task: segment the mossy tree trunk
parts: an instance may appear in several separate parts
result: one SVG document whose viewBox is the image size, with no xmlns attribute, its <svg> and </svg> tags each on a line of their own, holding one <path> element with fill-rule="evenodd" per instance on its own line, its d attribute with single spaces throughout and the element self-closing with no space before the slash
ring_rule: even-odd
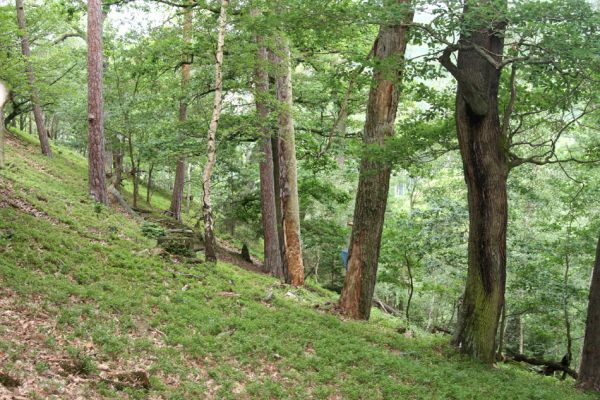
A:
<svg viewBox="0 0 600 400">
<path fill-rule="evenodd" d="M 455 112 L 458 138 L 468 192 L 469 228 L 467 280 L 454 341 L 461 351 L 474 357 L 485 363 L 495 362 L 497 328 L 504 298 L 506 276 L 507 182 L 509 167 L 505 146 L 506 141 L 498 113 L 498 94 L 501 71 L 480 54 L 474 47 L 480 48 L 499 63 L 504 49 L 503 36 L 505 22 L 485 20 L 491 1 L 477 2 L 467 0 L 464 10 L 476 24 L 465 29 L 461 34 L 458 48 L 457 65 L 453 64 L 449 56 L 455 49 L 448 47 L 440 59 L 443 66 L 454 76 L 458 83 Z"/>
<path fill-rule="evenodd" d="M 369 319 L 375 285 L 385 213 L 387 205 L 391 167 L 390 163 L 364 156 L 361 162 L 349 251 L 348 268 L 339 304 L 344 314 L 356 319 Z M 403 8 L 401 20 L 394 24 L 386 24 L 381 26 L 373 48 L 373 56 L 377 60 L 369 96 L 363 141 L 365 145 L 384 146 L 385 139 L 393 135 L 395 131 L 394 127 L 400 92 L 403 60 L 408 40 L 408 30 L 406 23 L 411 23 L 413 14 L 407 7 L 409 3 L 407 0 L 394 0 L 386 3 L 386 7 Z"/>
</svg>

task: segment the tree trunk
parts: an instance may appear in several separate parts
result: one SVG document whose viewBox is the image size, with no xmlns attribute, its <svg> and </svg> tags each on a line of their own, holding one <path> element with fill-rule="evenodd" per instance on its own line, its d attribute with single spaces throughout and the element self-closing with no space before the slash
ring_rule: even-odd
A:
<svg viewBox="0 0 600 400">
<path fill-rule="evenodd" d="M 208 158 L 203 173 L 203 196 L 202 201 L 204 222 L 205 254 L 205 258 L 207 262 L 217 262 L 217 250 L 216 239 L 214 233 L 214 222 L 211 199 L 211 180 L 212 174 L 216 161 L 216 134 L 221 113 L 222 105 L 222 72 L 224 40 L 226 24 L 226 13 L 228 0 L 222 0 L 220 11 L 216 58 L 215 71 L 215 94 L 213 111 L 208 131 L 207 144 L 207 154 Z"/>
<path fill-rule="evenodd" d="M 295 286 L 302 286 L 304 282 L 304 269 L 302 257 L 300 229 L 300 215 L 298 194 L 295 137 L 292 109 L 293 105 L 290 51 L 288 40 L 280 34 L 276 39 L 276 48 L 273 59 L 276 63 L 276 89 L 279 106 L 279 116 L 278 120 L 279 130 L 279 159 L 280 181 L 282 214 L 283 240 L 287 270 L 287 282 Z"/>
<path fill-rule="evenodd" d="M 193 171 L 192 164 L 188 163 L 187 184 L 186 206 L 186 214 L 189 214 L 191 209 L 192 197 L 192 175 Z"/>
<path fill-rule="evenodd" d="M 185 159 L 179 159 L 177 163 L 176 170 L 175 178 L 172 195 L 171 201 L 170 212 L 171 216 L 177 220 L 177 221 L 181 221 L 181 217 L 183 197 L 183 193 L 185 185 L 186 165 Z"/>
<path fill-rule="evenodd" d="M 582 356 L 579 375 L 579 383 L 583 388 L 593 390 L 600 392 L 600 329 L 597 328 L 600 326 L 600 239 L 599 239 L 596 252 L 596 256 L 590 288 L 587 318 L 586 322 L 585 337 L 583 345 Z"/>
<path fill-rule="evenodd" d="M 154 167 L 154 163 L 152 161 L 151 163 L 149 169 L 147 181 L 146 204 L 150 204 L 153 184 L 152 177 Z"/>
<path fill-rule="evenodd" d="M 31 100 L 42 153 L 47 156 L 51 156 L 52 154 L 46 130 L 44 124 L 44 118 L 40 103 L 39 94 L 36 84 L 36 80 L 31 60 L 31 55 L 25 15 L 23 3 L 23 0 L 15 0 L 16 6 L 17 18 L 20 34 L 22 52 L 26 65 L 28 82 L 30 86 L 31 96 Z"/>
<path fill-rule="evenodd" d="M 288 283 L 288 272 L 287 263 L 285 255 L 285 251 L 283 225 L 283 215 L 281 195 L 281 184 L 280 179 L 281 175 L 280 168 L 279 145 L 280 141 L 279 132 L 275 132 L 274 136 L 271 139 L 271 143 L 273 162 L 273 174 L 275 210 L 276 225 L 280 256 L 282 267 L 283 280 Z"/>
<path fill-rule="evenodd" d="M 139 191 L 138 184 L 138 174 L 139 172 L 136 165 L 136 161 L 134 156 L 132 139 L 131 134 L 127 137 L 128 143 L 128 147 L 130 162 L 131 164 L 130 175 L 132 179 L 133 189 L 133 208 L 137 208 L 137 200 Z"/>
<path fill-rule="evenodd" d="M 103 121 L 103 57 L 102 29 L 103 19 L 101 0 L 88 0 L 88 7 L 88 121 L 88 141 L 89 191 L 97 202 L 108 204 L 104 163 L 104 151 L 105 145 Z"/>
<path fill-rule="evenodd" d="M 364 156 L 361 162 L 349 251 L 348 268 L 340 300 L 340 306 L 344 314 L 356 319 L 369 319 L 376 278 L 381 239 L 388 196 L 391 167 L 388 163 Z M 404 11 L 402 19 L 395 25 L 382 25 L 373 47 L 373 58 L 384 62 L 376 64 L 367 107 L 367 112 L 363 138 L 365 145 L 375 145 L 383 147 L 385 138 L 393 135 L 395 131 L 394 127 L 400 92 L 403 59 L 408 39 L 408 27 L 404 24 L 412 22 L 412 12 Z M 408 6 L 408 0 L 395 0 L 393 6 Z"/>
<path fill-rule="evenodd" d="M 122 188 L 122 184 L 123 162 L 123 153 L 121 141 L 119 139 L 118 144 L 118 148 L 115 149 L 113 155 L 113 185 L 119 192 Z"/>
<path fill-rule="evenodd" d="M 188 53 L 191 41 L 193 10 L 191 6 L 185 8 L 183 27 L 183 40 L 185 48 L 184 55 L 184 59 L 182 60 L 181 97 L 179 111 L 179 122 L 184 124 L 187 120 L 187 111 L 188 107 L 187 100 L 187 89 L 189 85 L 191 64 L 191 58 Z M 180 158 L 177 163 L 175 178 L 170 209 L 171 214 L 177 221 L 181 221 L 181 217 L 186 173 L 186 163 L 184 158 Z"/>
<path fill-rule="evenodd" d="M 280 247 L 277 226 L 275 195 L 274 172 L 271 131 L 268 122 L 269 110 L 268 105 L 269 77 L 266 68 L 269 61 L 268 52 L 264 43 L 264 37 L 257 35 L 256 40 L 258 48 L 255 71 L 255 99 L 257 111 L 258 124 L 261 130 L 262 136 L 260 144 L 262 151 L 262 157 L 259 165 L 261 194 L 261 216 L 264 240 L 264 271 L 269 273 L 281 279 L 285 279 L 282 266 Z"/>
<path fill-rule="evenodd" d="M 9 92 L 8 89 L 2 81 L 0 81 L 0 169 L 4 168 L 5 164 L 5 141 L 4 134 L 5 136 L 4 115 L 3 110 L 4 106 L 8 100 L 9 96 Z"/>
<path fill-rule="evenodd" d="M 494 363 L 496 348 L 495 341 L 501 309 L 503 305 L 506 276 L 507 180 L 509 168 L 505 148 L 505 142 L 498 111 L 498 93 L 501 70 L 497 69 L 471 46 L 461 46 L 458 51 L 458 65 L 452 63 L 447 48 L 440 60 L 458 81 L 455 113 L 458 137 L 468 192 L 469 223 L 468 270 L 465 291 L 454 342 L 461 351 L 489 364 Z M 503 32 L 505 27 L 503 22 L 485 20 L 486 15 L 483 10 L 481 19 L 474 15 L 481 7 L 489 7 L 488 1 L 482 2 L 467 1 L 463 12 L 472 16 L 472 20 L 481 21 L 479 25 L 461 33 L 460 44 L 471 43 L 479 47 L 499 61 L 503 52 Z"/>
</svg>

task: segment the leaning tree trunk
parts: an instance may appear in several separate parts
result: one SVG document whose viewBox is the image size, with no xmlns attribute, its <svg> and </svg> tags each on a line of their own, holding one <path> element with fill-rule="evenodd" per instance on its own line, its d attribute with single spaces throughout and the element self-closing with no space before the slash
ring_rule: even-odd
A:
<svg viewBox="0 0 600 400">
<path fill-rule="evenodd" d="M 190 49 L 188 48 L 191 44 L 191 38 L 193 10 L 190 5 L 185 9 L 183 27 L 183 40 L 185 48 L 182 64 L 181 91 L 182 89 L 179 111 L 179 122 L 183 124 L 187 121 L 187 111 L 188 107 L 187 100 L 187 90 L 190 80 L 191 58 L 188 53 Z M 177 162 L 175 178 L 172 196 L 171 200 L 170 213 L 177 221 L 181 221 L 183 199 L 183 195 L 185 187 L 186 167 L 186 163 L 184 158 L 180 158 Z"/>
<path fill-rule="evenodd" d="M 216 239 L 214 233 L 214 222 L 211 199 L 211 180 L 212 174 L 216 161 L 216 134 L 221 113 L 222 107 L 222 73 L 224 40 L 226 24 L 226 11 L 229 0 L 222 0 L 221 4 L 217 45 L 215 72 L 215 91 L 214 106 L 212 116 L 209 127 L 207 141 L 207 154 L 208 158 L 203 173 L 203 194 L 202 201 L 204 222 L 205 256 L 207 262 L 217 262 L 217 250 Z"/>
<path fill-rule="evenodd" d="M 23 0 L 16 0 L 17 21 L 19 26 L 22 52 L 26 65 L 28 82 L 30 86 L 32 106 L 39 138 L 42 154 L 50 157 L 52 154 L 47 133 L 44 124 L 44 118 L 40 103 L 39 93 L 36 84 L 36 80 L 32 64 L 30 59 L 31 57 L 29 38 L 26 28 L 26 20 L 23 3 Z"/>
<path fill-rule="evenodd" d="M 103 53 L 102 30 L 103 18 L 101 0 L 88 0 L 88 121 L 88 139 L 89 191 L 97 202 L 108 204 L 106 185 L 104 154 L 105 145 L 103 121 L 103 93 L 102 89 L 103 79 Z"/>
<path fill-rule="evenodd" d="M 496 336 L 500 314 L 503 305 L 506 277 L 507 179 L 509 170 L 505 147 L 505 142 L 498 111 L 498 93 L 501 70 L 496 68 L 472 47 L 477 46 L 499 62 L 503 53 L 503 32 L 506 25 L 502 22 L 486 22 L 484 11 L 482 18 L 472 18 L 482 23 L 461 34 L 458 51 L 457 66 L 450 59 L 451 48 L 447 48 L 440 60 L 443 66 L 451 72 L 458 82 L 455 113 L 458 138 L 468 192 L 469 228 L 467 281 L 454 341 L 461 351 L 489 364 L 495 362 Z M 477 7 L 489 7 L 488 2 L 467 2 L 463 13 L 473 15 L 478 11 Z"/>
<path fill-rule="evenodd" d="M 268 52 L 264 44 L 264 37 L 257 34 L 256 39 L 258 50 L 255 71 L 255 98 L 258 121 L 262 136 L 260 143 L 262 153 L 262 157 L 259 165 L 261 193 L 261 216 L 264 240 L 264 271 L 269 273 L 281 279 L 285 279 L 283 271 L 277 225 L 275 194 L 274 171 L 271 130 L 268 122 L 269 110 L 268 106 L 269 78 L 266 68 L 269 61 Z"/>
<path fill-rule="evenodd" d="M 384 219 L 387 203 L 391 170 L 389 163 L 364 156 L 361 162 L 351 237 L 349 247 L 348 268 L 339 304 L 343 313 L 355 319 L 369 319 L 375 285 Z M 412 21 L 413 12 L 405 11 L 401 21 L 394 25 L 382 25 L 374 44 L 373 53 L 374 58 L 379 61 L 376 65 L 369 95 L 363 141 L 367 145 L 384 146 L 385 138 L 393 135 L 395 131 L 394 127 L 400 92 L 403 59 L 408 40 L 408 29 L 406 25 Z M 396 0 L 394 5 L 399 6 L 409 5 L 409 0 Z"/>
<path fill-rule="evenodd" d="M 596 256 L 591 283 L 589 295 L 588 311 L 586 323 L 585 337 L 583 345 L 582 357 L 579 374 L 579 383 L 583 388 L 593 390 L 600 392 L 600 295 L 600 238 L 596 250 Z"/>
<path fill-rule="evenodd" d="M 283 236 L 285 264 L 287 268 L 286 281 L 295 286 L 302 286 L 304 282 L 304 269 L 302 257 L 300 226 L 300 217 L 298 191 L 294 125 L 292 111 L 293 104 L 292 91 L 290 50 L 288 40 L 279 34 L 276 40 L 276 47 L 273 59 L 276 63 L 276 89 L 279 106 L 279 162 Z"/>
</svg>

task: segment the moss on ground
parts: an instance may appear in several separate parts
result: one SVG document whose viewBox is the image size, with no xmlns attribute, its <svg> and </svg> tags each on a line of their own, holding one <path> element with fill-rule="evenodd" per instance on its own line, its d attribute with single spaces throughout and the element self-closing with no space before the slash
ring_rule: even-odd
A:
<svg viewBox="0 0 600 400">
<path fill-rule="evenodd" d="M 37 398 L 145 398 L 186 399 L 200 398 L 237 399 L 243 398 L 340 399 L 583 399 L 594 398 L 574 389 L 571 382 L 544 377 L 515 366 L 486 367 L 466 359 L 453 350 L 445 337 L 418 332 L 416 339 L 399 334 L 395 328 L 402 322 L 375 311 L 371 322 L 345 321 L 314 306 L 335 301 L 335 295 L 320 288 L 291 288 L 271 278 L 222 263 L 213 266 L 184 263 L 157 254 L 155 240 L 144 237 L 139 224 L 116 210 L 96 207 L 86 192 L 86 160 L 65 148 L 55 148 L 55 157 L 49 160 L 39 155 L 33 138 L 10 136 L 7 149 L 8 167 L 0 172 L 0 371 L 21 381 L 19 388 L 0 387 L 0 397 L 9 394 Z M 132 384 L 116 385 L 113 376 L 134 371 L 146 371 L 150 379 L 150 390 Z M 156 203 L 163 207 L 169 202 L 156 194 Z M 271 291 L 274 298 L 265 301 Z"/>
</svg>

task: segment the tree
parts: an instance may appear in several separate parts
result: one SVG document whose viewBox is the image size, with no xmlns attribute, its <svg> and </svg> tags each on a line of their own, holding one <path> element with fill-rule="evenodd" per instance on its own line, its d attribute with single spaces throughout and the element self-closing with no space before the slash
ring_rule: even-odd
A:
<svg viewBox="0 0 600 400">
<path fill-rule="evenodd" d="M 218 31 L 215 72 L 215 94 L 212 115 L 208 131 L 207 140 L 207 153 L 208 159 L 203 172 L 203 194 L 202 201 L 204 224 L 205 253 L 206 261 L 212 262 L 216 262 L 217 258 L 217 249 L 216 240 L 214 232 L 214 218 L 212 209 L 211 194 L 211 177 L 216 161 L 216 133 L 222 109 L 222 96 L 223 86 L 222 71 L 224 47 L 224 41 L 226 25 L 228 0 L 222 0 L 221 3 Z"/>
<path fill-rule="evenodd" d="M 193 9 L 189 6 L 185 8 L 183 26 L 183 40 L 185 49 L 181 67 L 181 87 L 182 91 L 179 109 L 179 122 L 184 124 L 187 120 L 188 106 L 186 96 L 190 78 L 191 58 L 188 53 L 191 40 Z M 171 214 L 176 220 L 181 221 L 181 217 L 186 173 L 186 162 L 184 158 L 180 158 L 177 162 L 170 209 Z"/>
<path fill-rule="evenodd" d="M 39 91 L 36 85 L 36 79 L 31 60 L 31 53 L 30 49 L 29 36 L 27 32 L 27 27 L 25 13 L 23 4 L 23 0 L 15 0 L 16 4 L 17 20 L 20 31 L 21 47 L 24 60 L 26 64 L 27 75 L 29 86 L 31 102 L 42 153 L 47 156 L 51 156 L 52 152 L 50 146 L 46 129 L 44 123 L 44 118 L 40 103 Z"/>
<path fill-rule="evenodd" d="M 255 38 L 258 47 L 254 77 L 255 95 L 258 122 L 261 133 L 260 145 L 262 156 L 259 164 L 260 178 L 261 212 L 261 218 L 264 242 L 264 270 L 279 278 L 284 280 L 284 272 L 282 262 L 282 258 L 277 227 L 277 216 L 275 190 L 275 182 L 271 129 L 268 122 L 269 110 L 268 102 L 269 88 L 269 75 L 266 69 L 269 62 L 269 58 L 264 36 L 257 34 Z"/>
<path fill-rule="evenodd" d="M 369 319 L 376 279 L 379 255 L 391 173 L 391 165 L 387 162 L 375 159 L 368 154 L 362 157 L 349 250 L 348 268 L 339 304 L 344 314 L 356 319 Z M 406 24 L 411 22 L 413 13 L 405 8 L 410 3 L 406 0 L 396 0 L 386 3 L 386 8 L 391 11 L 397 7 L 401 8 L 401 18 L 382 24 L 372 50 L 375 61 L 373 80 L 369 95 L 363 141 L 366 146 L 384 146 L 385 139 L 395 134 L 394 127 L 400 94 L 403 59 L 408 41 L 408 29 Z"/>
<path fill-rule="evenodd" d="M 448 43 L 438 35 L 438 39 L 448 44 L 439 58 L 440 63 L 457 81 L 455 111 L 456 129 L 468 192 L 469 225 L 468 272 L 454 342 L 462 351 L 488 363 L 494 362 L 495 339 L 505 295 L 506 273 L 506 245 L 508 214 L 507 180 L 510 170 L 525 163 L 540 165 L 573 161 L 573 157 L 559 158 L 559 139 L 582 117 L 594 111 L 589 105 L 590 92 L 583 86 L 574 92 L 572 86 L 589 81 L 594 62 L 589 53 L 573 50 L 595 46 L 587 27 L 594 23 L 583 12 L 575 24 L 571 15 L 589 6 L 582 3 L 565 5 L 559 2 L 544 5 L 524 4 L 509 11 L 508 1 L 491 0 L 479 2 L 465 1 L 460 20 L 460 37 L 457 43 Z M 530 82 L 517 103 L 518 73 Z M 502 73 L 506 66 L 511 66 L 508 80 L 502 81 Z M 576 75 L 569 71 L 572 65 L 579 65 Z M 453 52 L 458 52 L 456 65 L 452 60 Z M 524 147 L 534 155 L 522 155 Z M 510 38 L 510 47 L 505 48 L 505 38 Z M 501 114 L 501 99 L 506 103 Z M 550 85 L 552 91 L 545 90 L 545 85 Z M 511 31 L 507 30 L 509 19 Z"/>
<path fill-rule="evenodd" d="M 0 169 L 4 167 L 5 160 L 4 137 L 4 129 L 5 131 L 4 122 L 4 116 L 3 109 L 4 111 L 4 106 L 8 100 L 9 96 L 9 91 L 4 82 L 0 81 Z"/>
<path fill-rule="evenodd" d="M 294 286 L 302 286 L 304 282 L 304 267 L 302 257 L 302 248 L 300 230 L 300 214 L 298 194 L 297 168 L 294 123 L 292 111 L 293 104 L 291 63 L 289 41 L 281 31 L 276 34 L 274 54 L 273 59 L 275 63 L 276 75 L 276 90 L 279 110 L 278 115 L 278 148 L 283 237 L 284 255 L 287 275 L 286 280 Z"/>
<path fill-rule="evenodd" d="M 596 255 L 590 289 L 584 341 L 578 381 L 581 387 L 600 392 L 600 332 L 597 327 L 600 326 L 600 238 L 596 250 Z"/>
<path fill-rule="evenodd" d="M 470 15 L 470 21 L 478 21 L 461 32 L 461 41 L 471 43 L 458 49 L 458 58 L 455 66 L 450 58 L 453 48 L 447 47 L 439 60 L 458 82 L 455 111 L 457 131 L 468 191 L 469 221 L 468 276 L 458 326 L 455 333 L 454 342 L 461 350 L 478 358 L 484 362 L 492 363 L 494 359 L 495 339 L 501 309 L 503 305 L 506 276 L 506 254 L 507 200 L 506 183 L 509 170 L 508 160 L 503 147 L 503 133 L 498 110 L 498 95 L 501 71 L 481 56 L 475 47 L 489 54 L 499 62 L 504 49 L 503 39 L 506 23 L 501 19 L 493 21 L 485 18 L 484 10 L 491 2 L 474 3 L 467 1 L 463 14 Z M 477 15 L 478 5 L 481 13 Z"/>
<path fill-rule="evenodd" d="M 88 25 L 87 29 L 88 45 L 88 141 L 89 191 L 98 203 L 108 204 L 107 195 L 104 156 L 104 127 L 103 104 L 103 51 L 102 32 L 103 18 L 101 0 L 88 0 Z"/>
</svg>

